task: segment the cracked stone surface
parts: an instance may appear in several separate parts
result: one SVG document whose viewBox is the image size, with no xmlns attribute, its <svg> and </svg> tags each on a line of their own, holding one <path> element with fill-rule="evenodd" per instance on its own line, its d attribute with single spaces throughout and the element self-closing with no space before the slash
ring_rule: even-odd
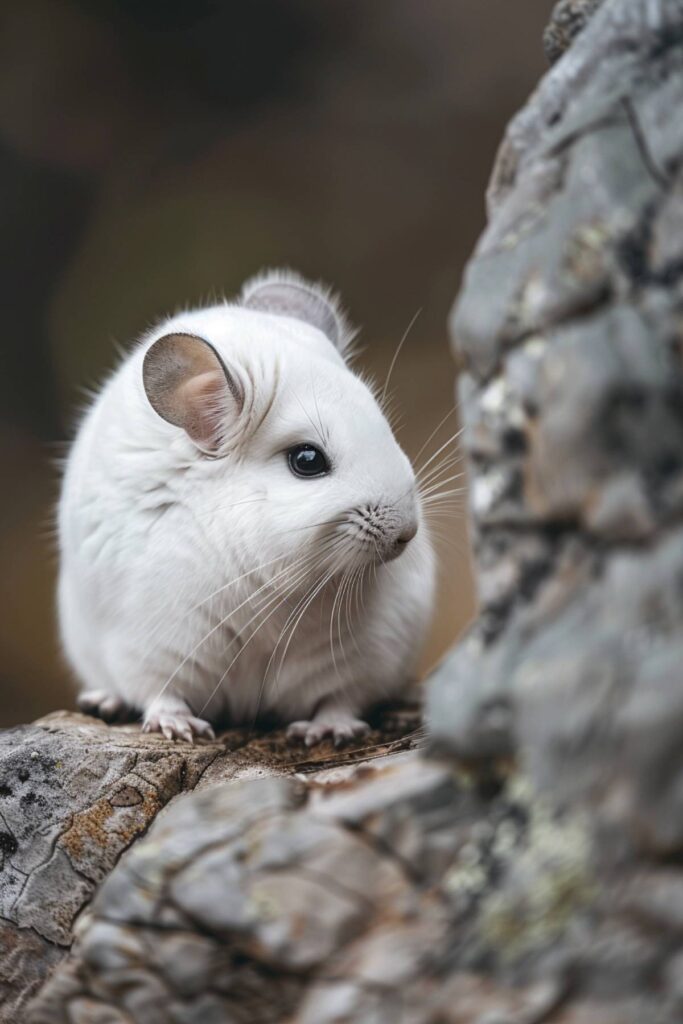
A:
<svg viewBox="0 0 683 1024">
<path fill-rule="evenodd" d="M 582 836 L 560 830 L 555 848 L 523 794 L 486 799 L 472 779 L 408 753 L 375 770 L 360 770 L 353 779 L 319 778 L 314 787 L 289 778 L 218 785 L 177 801 L 109 877 L 80 927 L 74 958 L 49 981 L 30 1019 L 36 1022 L 70 1020 L 64 1010 L 78 1004 L 91 1019 L 113 1006 L 127 1021 L 248 1021 L 429 1020 L 463 989 L 493 1009 L 526 1009 L 539 999 L 558 998 L 536 982 L 505 992 L 489 991 L 475 973 L 493 946 L 486 929 L 506 928 L 506 914 L 518 913 L 524 890 L 537 883 L 537 871 L 566 872 L 565 886 L 584 886 L 586 849 Z M 490 923 L 473 909 L 512 848 L 519 846 L 533 864 L 516 881 L 515 906 L 489 904 Z M 546 941 L 562 928 L 563 911 L 558 907 L 558 920 L 547 933 L 519 937 L 520 947 Z M 451 978 L 456 961 L 464 968 L 459 979 Z"/>
<path fill-rule="evenodd" d="M 407 751 L 340 774 L 334 768 L 310 778 L 276 778 L 217 784 L 177 799 L 121 860 L 79 921 L 73 954 L 52 976 L 27 1014 L 31 1024 L 103 1021 L 166 1022 L 287 1022 L 291 1024 L 338 1024 L 346 1021 L 385 1024 L 522 1024 L 545 1020 L 561 1024 L 627 1024 L 680 1021 L 680 1003 L 676 1003 L 674 953 L 683 922 L 680 878 L 670 867 L 600 866 L 593 851 L 589 818 L 563 812 L 539 796 L 518 771 L 491 779 Z"/>
<path fill-rule="evenodd" d="M 558 0 L 549 23 L 543 37 L 543 43 L 547 58 L 552 63 L 559 59 L 569 47 L 578 33 L 584 28 L 603 0 Z"/>
<path fill-rule="evenodd" d="M 683 241 L 683 121 L 673 113 L 683 108 L 683 2 L 665 0 L 561 0 L 545 38 L 557 62 L 505 134 L 489 189 L 489 223 L 469 266 L 452 318 L 453 345 L 465 370 L 458 381 L 471 488 L 471 516 L 481 607 L 481 617 L 436 673 L 428 692 L 431 751 L 487 771 L 495 761 L 517 764 L 538 796 L 587 826 L 593 878 L 594 935 L 583 937 L 600 985 L 633 990 L 646 1004 L 622 1010 L 617 1020 L 681 1020 L 681 929 L 672 922 L 683 900 L 683 805 L 683 688 L 680 681 L 683 662 Z M 660 922 L 663 890 L 673 911 L 668 926 Z M 577 961 L 566 938 L 562 942 L 575 978 Z"/>
<path fill-rule="evenodd" d="M 55 716 L 2 737 L 0 993 L 3 1019 L 38 1024 L 645 1024 L 680 1024 L 683 1017 L 683 764 L 683 137 L 683 0 L 559 0 L 544 41 L 554 65 L 506 133 L 488 191 L 489 222 L 468 269 L 451 325 L 462 373 L 459 380 L 481 615 L 428 683 L 426 750 L 414 712 L 388 712 L 369 741 L 343 755 L 330 749 L 294 755 L 280 735 L 224 734 L 217 743 L 183 749 L 130 728 L 111 729 L 78 716 Z"/>
<path fill-rule="evenodd" d="M 194 745 L 170 743 L 160 737 L 141 733 L 137 725 L 109 727 L 97 720 L 75 713 L 57 712 L 30 726 L 0 732 L 0 1020 L 15 1022 L 19 1010 L 70 948 L 74 921 L 127 848 L 143 835 L 157 815 L 175 796 L 225 780 L 311 773 L 333 763 L 338 773 L 350 764 L 411 746 L 420 722 L 415 708 L 383 712 L 369 737 L 340 753 L 325 743 L 311 753 L 287 744 L 281 731 L 251 736 L 242 729 L 222 733 L 215 742 Z"/>
<path fill-rule="evenodd" d="M 460 379 L 481 611 L 478 623 L 443 666 L 429 690 L 433 748 L 472 760 L 520 753 L 536 785 L 600 813 L 605 828 L 633 850 L 671 858 L 682 851 L 681 817 L 683 700 L 678 666 L 683 664 L 683 609 L 679 586 L 683 570 L 683 235 L 683 120 L 670 114 L 683 108 L 683 1 L 604 0 L 507 130 L 489 189 L 490 221 L 469 266 L 452 319 L 453 341 L 467 370 Z M 559 4 L 554 17 L 564 16 L 571 4 Z"/>
</svg>

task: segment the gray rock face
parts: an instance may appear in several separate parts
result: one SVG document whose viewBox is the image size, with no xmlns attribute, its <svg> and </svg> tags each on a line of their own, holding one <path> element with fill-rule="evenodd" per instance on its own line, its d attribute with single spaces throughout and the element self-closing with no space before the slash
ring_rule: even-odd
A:
<svg viewBox="0 0 683 1024">
<path fill-rule="evenodd" d="M 545 39 L 555 65 L 506 134 L 489 191 L 490 222 L 470 265 L 453 317 L 454 344 L 467 370 L 459 379 L 482 615 L 430 681 L 428 701 L 429 755 L 414 749 L 417 722 L 411 715 L 387 714 L 366 745 L 343 756 L 326 749 L 301 760 L 275 736 L 224 735 L 218 743 L 189 749 L 65 715 L 7 735 L 0 741 L 2 834 L 2 1019 L 52 1024 L 668 1024 L 683 1021 L 683 683 L 683 233 L 683 0 L 561 0 Z"/>
<path fill-rule="evenodd" d="M 30 1024 L 82 1021 L 287 1022 L 294 1024 L 337 1024 L 342 1021 L 417 1024 L 541 1021 L 635 1024 L 643 1020 L 673 1023 L 680 1012 L 672 953 L 681 928 L 681 887 L 675 870 L 652 867 L 647 874 L 622 866 L 605 874 L 594 861 L 587 817 L 564 814 L 538 796 L 520 774 L 492 782 L 410 752 L 383 758 L 373 767 L 317 773 L 313 784 L 286 778 L 217 784 L 178 799 L 122 859 L 79 922 L 73 953 L 48 981 L 26 1015 Z M 652 983 L 668 971 L 672 981 Z"/>
<path fill-rule="evenodd" d="M 600 4 L 567 1 L 558 4 L 546 40 L 555 57 L 576 37 L 506 133 L 489 190 L 490 223 L 470 264 L 452 319 L 453 341 L 467 369 L 459 384 L 469 465 L 473 530 L 481 607 L 480 620 L 437 672 L 428 693 L 432 752 L 463 760 L 479 771 L 513 758 L 537 793 L 574 820 L 586 823 L 599 896 L 590 897 L 600 941 L 585 937 L 598 987 L 628 975 L 626 947 L 630 945 L 639 996 L 646 994 L 648 970 L 665 980 L 658 1003 L 634 1019 L 679 1019 L 683 1012 L 668 951 L 680 945 L 681 932 L 662 925 L 660 891 L 667 891 L 673 909 L 683 899 L 683 874 L 674 868 L 683 853 L 681 793 L 683 789 L 683 607 L 680 584 L 683 577 L 683 384 L 682 351 L 683 265 L 680 224 L 683 207 L 683 120 L 672 113 L 683 108 L 683 3 L 606 0 Z M 657 940 L 649 941 L 642 926 L 657 917 Z M 574 971 L 577 961 L 566 936 L 561 942 Z M 632 903 L 636 888 L 649 910 Z"/>
<path fill-rule="evenodd" d="M 411 747 L 419 720 L 414 708 L 385 713 L 378 719 L 378 728 L 363 744 L 339 753 L 326 744 L 312 752 L 290 747 L 280 732 L 253 736 L 240 729 L 223 733 L 216 742 L 193 746 L 169 743 L 157 736 L 142 734 L 138 726 L 108 727 L 103 723 L 79 714 L 55 713 L 33 725 L 0 733 L 0 1020 L 15 1023 L 29 998 L 70 950 L 75 920 L 126 849 L 145 833 L 157 814 L 176 796 L 228 780 L 272 778 L 300 773 L 304 777 L 333 763 L 342 773 L 345 766 Z"/>
<path fill-rule="evenodd" d="M 73 1020 L 75 1007 L 87 1008 L 93 1019 L 113 1008 L 134 1021 L 293 1021 L 319 1024 L 342 1020 L 437 1021 L 465 991 L 474 1007 L 520 1012 L 555 1003 L 563 987 L 521 967 L 532 952 L 540 952 L 563 932 L 568 919 L 587 904 L 590 874 L 585 831 L 574 823 L 565 826 L 531 804 L 522 787 L 495 798 L 485 797 L 471 779 L 407 753 L 350 779 L 319 778 L 315 789 L 287 779 L 218 785 L 177 801 L 107 879 L 82 923 L 72 959 L 47 984 L 29 1017 L 34 1023 Z M 505 955 L 520 984 L 495 991 L 477 975 L 491 957 L 503 965 Z M 562 905 L 571 894 L 571 913 Z"/>
<path fill-rule="evenodd" d="M 682 850 L 679 828 L 683 764 L 677 752 L 682 710 L 683 614 L 679 593 L 683 553 L 683 374 L 681 366 L 681 311 L 683 296 L 680 220 L 682 192 L 683 120 L 666 114 L 683 108 L 683 3 L 604 2 L 508 129 L 490 189 L 490 222 L 471 263 L 453 317 L 454 340 L 470 368 L 461 381 L 482 614 L 478 624 L 438 673 L 430 692 L 433 743 L 438 749 L 473 760 L 518 752 L 537 784 L 564 798 L 583 802 L 635 850 L 669 858 Z"/>
<path fill-rule="evenodd" d="M 550 62 L 554 62 L 568 49 L 576 35 L 582 30 L 600 5 L 603 0 L 558 0 L 552 14 L 551 20 L 544 34 L 543 41 L 546 54 Z"/>
</svg>

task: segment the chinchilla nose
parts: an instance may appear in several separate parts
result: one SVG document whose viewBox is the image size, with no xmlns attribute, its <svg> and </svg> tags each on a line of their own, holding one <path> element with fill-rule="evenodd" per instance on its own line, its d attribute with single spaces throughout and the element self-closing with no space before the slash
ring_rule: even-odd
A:
<svg viewBox="0 0 683 1024">
<path fill-rule="evenodd" d="M 417 532 L 418 526 L 415 516 L 411 516 L 402 520 L 386 537 L 386 552 L 385 557 L 391 559 L 398 557 L 406 548 Z"/>
<path fill-rule="evenodd" d="M 417 533 L 419 522 L 417 503 L 413 494 L 409 493 L 397 502 L 369 504 L 359 510 L 361 515 L 366 536 L 370 539 L 380 560 L 385 561 L 398 557 L 406 548 Z"/>
<path fill-rule="evenodd" d="M 404 526 L 396 539 L 396 544 L 400 547 L 405 547 L 415 536 L 417 532 L 417 523 L 413 521 Z"/>
</svg>

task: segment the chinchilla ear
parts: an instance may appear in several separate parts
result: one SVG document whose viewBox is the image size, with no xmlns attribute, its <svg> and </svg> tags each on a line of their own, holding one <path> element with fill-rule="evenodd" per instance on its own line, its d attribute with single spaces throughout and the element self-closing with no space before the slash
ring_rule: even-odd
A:
<svg viewBox="0 0 683 1024">
<path fill-rule="evenodd" d="M 209 454 L 215 454 L 221 446 L 232 414 L 237 416 L 243 405 L 243 395 L 236 377 L 230 373 L 214 348 L 202 338 L 190 334 L 175 333 L 162 336 L 150 346 L 145 355 L 143 365 L 143 384 L 149 402 L 158 415 L 168 422 L 183 429 L 198 447 Z"/>
<path fill-rule="evenodd" d="M 321 330 L 342 354 L 346 354 L 356 332 L 349 323 L 341 307 L 338 297 L 329 289 L 322 285 L 310 282 L 290 271 L 274 270 L 258 275 L 245 283 L 240 296 L 241 303 L 247 308 L 298 319 Z"/>
</svg>

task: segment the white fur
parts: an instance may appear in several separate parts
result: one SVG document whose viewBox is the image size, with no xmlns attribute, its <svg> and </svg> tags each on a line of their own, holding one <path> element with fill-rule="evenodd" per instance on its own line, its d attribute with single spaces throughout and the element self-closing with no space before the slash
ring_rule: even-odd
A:
<svg viewBox="0 0 683 1024">
<path fill-rule="evenodd" d="M 435 559 L 420 509 L 413 471 L 369 388 L 347 366 L 338 348 L 318 329 L 302 320 L 227 303 L 175 315 L 147 335 L 103 388 L 84 419 L 68 459 L 59 509 L 60 550 L 59 611 L 64 650 L 83 687 L 83 707 L 110 714 L 123 705 L 143 712 L 147 728 L 188 739 L 202 733 L 203 719 L 251 723 L 259 713 L 294 725 L 292 733 L 310 743 L 329 733 L 340 741 L 362 732 L 361 716 L 377 701 L 399 694 L 412 676 L 431 611 Z M 206 457 L 183 430 L 158 416 L 144 391 L 142 369 L 145 353 L 154 341 L 172 332 L 195 334 L 208 341 L 238 378 L 246 396 L 242 411 L 226 410 L 225 446 L 218 458 Z M 299 441 L 322 446 L 333 463 L 330 475 L 311 479 L 296 478 L 288 467 L 285 450 Z M 385 563 L 377 555 L 385 543 L 376 531 L 394 535 L 412 522 L 419 528 L 400 556 Z M 303 615 L 281 660 L 289 635 L 288 618 L 316 580 L 335 568 L 335 574 Z M 335 599 L 343 570 L 365 570 L 355 593 Z M 362 516 L 352 510 L 374 506 L 375 540 L 369 543 Z M 279 585 L 293 587 L 285 603 L 276 603 L 272 580 L 280 570 Z M 311 562 L 309 574 L 293 585 L 306 560 Z M 345 547 L 333 556 L 326 551 L 331 544 Z M 342 350 L 348 337 L 346 326 L 338 343 Z"/>
</svg>

